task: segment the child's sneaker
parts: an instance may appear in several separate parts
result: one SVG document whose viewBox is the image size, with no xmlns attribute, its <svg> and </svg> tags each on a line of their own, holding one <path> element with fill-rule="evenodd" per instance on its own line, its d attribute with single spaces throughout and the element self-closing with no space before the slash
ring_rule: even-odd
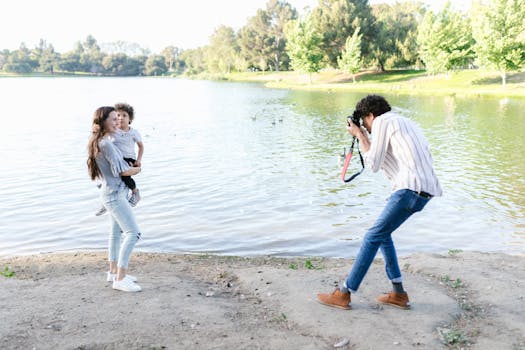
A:
<svg viewBox="0 0 525 350">
<path fill-rule="evenodd" d="M 133 191 L 129 199 L 129 202 L 132 207 L 135 207 L 140 200 L 141 199 L 140 194 L 138 188 L 134 193 Z"/>
<path fill-rule="evenodd" d="M 95 214 L 96 216 L 100 216 L 106 213 L 107 211 L 107 210 L 103 205 Z"/>
</svg>

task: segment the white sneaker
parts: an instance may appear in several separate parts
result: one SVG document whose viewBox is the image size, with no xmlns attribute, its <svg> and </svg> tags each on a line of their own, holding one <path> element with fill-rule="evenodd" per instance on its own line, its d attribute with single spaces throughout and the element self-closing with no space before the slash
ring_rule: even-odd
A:
<svg viewBox="0 0 525 350">
<path fill-rule="evenodd" d="M 107 274 L 107 282 L 113 282 L 116 278 L 117 274 L 113 274 L 108 271 Z M 132 282 L 136 282 L 138 278 L 132 275 L 127 274 L 124 278 L 124 279 L 128 279 L 132 281 Z"/>
<path fill-rule="evenodd" d="M 96 216 L 100 216 L 107 212 L 107 210 L 103 205 L 95 214 Z"/>
<path fill-rule="evenodd" d="M 113 282 L 112 288 L 118 290 L 126 292 L 139 292 L 141 291 L 141 287 L 137 284 L 133 282 L 129 279 L 123 278 L 121 281 L 115 280 Z"/>
<path fill-rule="evenodd" d="M 128 200 L 132 207 L 135 207 L 140 200 L 141 199 L 140 194 L 138 188 L 134 193 L 133 191 L 129 199 L 130 200 Z"/>
</svg>

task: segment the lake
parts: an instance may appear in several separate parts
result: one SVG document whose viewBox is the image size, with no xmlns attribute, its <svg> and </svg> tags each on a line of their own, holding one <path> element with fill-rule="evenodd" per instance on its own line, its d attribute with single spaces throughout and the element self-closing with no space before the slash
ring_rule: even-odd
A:
<svg viewBox="0 0 525 350">
<path fill-rule="evenodd" d="M 250 256 L 254 255 L 354 257 L 365 232 L 379 214 L 390 192 L 390 185 L 382 174 L 367 170 L 349 185 L 340 181 L 340 155 L 351 140 L 345 129 L 345 118 L 365 93 L 297 91 L 270 89 L 258 84 L 200 81 L 160 78 L 0 78 L 1 157 L 0 188 L 0 256 L 83 250 L 104 250 L 107 244 L 108 216 L 95 217 L 99 205 L 99 190 L 87 175 L 86 150 L 93 111 L 100 106 L 126 101 L 135 107 L 136 119 L 132 125 L 142 133 L 145 146 L 142 173 L 135 177 L 143 199 L 134 210 L 143 236 L 136 249 L 147 252 L 206 253 Z M 452 249 L 525 254 L 525 161 L 522 153 L 525 146 L 525 99 L 463 98 L 448 96 L 401 96 L 388 93 L 387 98 L 394 109 L 418 123 L 431 144 L 436 171 L 444 191 L 443 197 L 433 199 L 423 211 L 415 215 L 393 234 L 400 256 L 416 252 L 446 252 Z M 350 172 L 359 169 L 355 158 Z"/>
</svg>

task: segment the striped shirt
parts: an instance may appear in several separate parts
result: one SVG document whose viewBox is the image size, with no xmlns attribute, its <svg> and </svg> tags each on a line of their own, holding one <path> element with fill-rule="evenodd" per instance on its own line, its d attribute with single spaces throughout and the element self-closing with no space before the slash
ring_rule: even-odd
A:
<svg viewBox="0 0 525 350">
<path fill-rule="evenodd" d="M 434 196 L 442 196 L 442 190 L 438 179 L 434 171 L 429 146 L 419 127 L 412 121 L 393 112 L 388 112 L 374 118 L 372 129 L 370 150 L 363 154 L 366 166 L 374 172 L 382 170 L 391 183 L 392 192 L 403 189 L 408 189 L 418 192 L 424 191 Z"/>
</svg>

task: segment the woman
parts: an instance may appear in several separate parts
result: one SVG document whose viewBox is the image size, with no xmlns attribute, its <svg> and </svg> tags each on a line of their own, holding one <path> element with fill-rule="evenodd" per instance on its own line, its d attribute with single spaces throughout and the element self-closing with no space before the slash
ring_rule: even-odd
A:
<svg viewBox="0 0 525 350">
<path fill-rule="evenodd" d="M 131 167 L 124 161 L 121 153 L 111 140 L 112 135 L 116 132 L 118 122 L 117 113 L 114 107 L 105 106 L 97 109 L 93 117 L 92 132 L 88 145 L 88 158 L 87 163 L 89 174 L 92 180 L 100 179 L 102 186 L 101 200 L 109 213 L 112 228 L 109 238 L 109 270 L 107 276 L 107 281 L 113 281 L 113 289 L 129 292 L 136 292 L 141 291 L 141 287 L 136 283 L 136 278 L 127 274 L 128 263 L 133 249 L 141 234 L 127 198 L 128 190 L 120 176 L 132 176 L 137 174 L 141 171 L 140 167 Z"/>
</svg>

